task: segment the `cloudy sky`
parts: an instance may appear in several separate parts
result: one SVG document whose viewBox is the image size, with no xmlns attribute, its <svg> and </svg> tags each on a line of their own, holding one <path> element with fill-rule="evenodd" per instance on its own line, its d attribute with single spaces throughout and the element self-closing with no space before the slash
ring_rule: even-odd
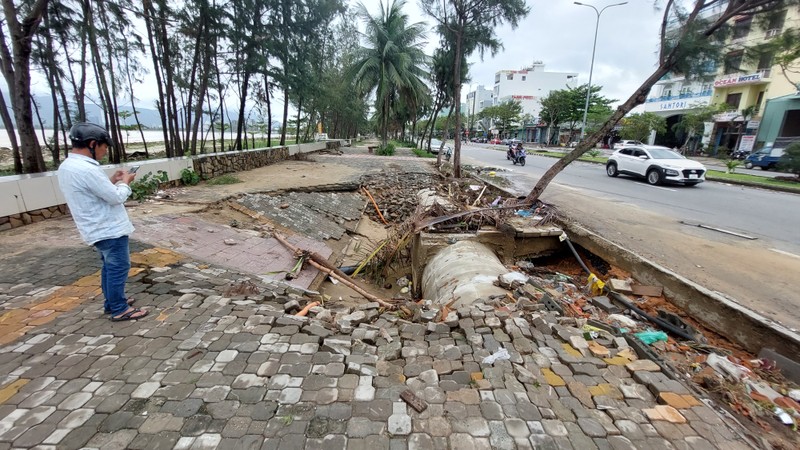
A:
<svg viewBox="0 0 800 450">
<path fill-rule="evenodd" d="M 596 19 L 596 13 L 591 8 L 574 4 L 573 0 L 526 0 L 531 12 L 513 31 L 508 24 L 497 29 L 497 34 L 505 48 L 493 57 L 487 54 L 482 62 L 477 54 L 470 57 L 472 84 L 483 84 L 488 90 L 493 88 L 495 71 L 507 69 L 519 69 L 535 60 L 544 62 L 548 71 L 578 72 L 581 85 L 588 81 Z M 661 17 L 654 0 L 629 0 L 627 4 L 609 8 L 601 15 L 592 85 L 603 85 L 603 95 L 623 101 L 653 72 L 657 61 L 658 34 Z M 415 21 L 433 22 L 424 15 L 416 0 L 408 0 L 406 6 L 409 16 Z M 581 2 L 593 5 L 599 10 L 604 6 L 620 2 L 611 0 L 588 0 Z M 431 32 L 427 49 L 429 55 L 438 46 L 438 37 Z M 375 14 L 379 11 L 380 0 L 364 0 L 364 4 Z"/>
</svg>

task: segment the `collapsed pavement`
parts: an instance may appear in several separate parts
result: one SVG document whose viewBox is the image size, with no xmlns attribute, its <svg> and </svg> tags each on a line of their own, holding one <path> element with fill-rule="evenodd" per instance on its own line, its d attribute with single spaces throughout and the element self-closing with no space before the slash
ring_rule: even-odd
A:
<svg viewBox="0 0 800 450">
<path fill-rule="evenodd" d="M 305 267 L 310 276 L 278 281 L 296 262 L 294 255 L 269 240 L 274 228 L 292 228 L 287 224 L 270 227 L 237 219 L 237 227 L 187 223 L 183 229 L 163 226 L 173 234 L 150 243 L 183 249 L 137 248 L 139 272 L 131 280 L 132 292 L 143 305 L 152 305 L 158 313 L 146 320 L 119 326 L 101 318 L 96 280 L 69 270 L 72 261 L 61 261 L 52 254 L 29 254 L 2 267 L 0 280 L 8 290 L 0 323 L 21 325 L 22 334 L 0 348 L 0 373 L 10 374 L 0 382 L 0 445 L 30 447 L 41 444 L 67 448 L 90 446 L 205 448 L 549 448 L 671 448 L 745 448 L 754 444 L 730 418 L 723 419 L 693 388 L 677 380 L 668 366 L 655 364 L 605 329 L 556 310 L 585 296 L 582 286 L 561 275 L 547 275 L 524 263 L 531 273 L 496 280 L 504 295 L 456 308 L 420 301 L 392 290 L 396 310 L 381 309 L 377 304 L 346 305 L 293 285 L 303 279 L 314 289 L 319 274 Z M 58 274 L 41 273 L 33 279 L 21 262 L 48 259 Z M 296 236 L 298 246 L 321 250 L 335 243 Z M 397 220 L 416 208 L 405 193 L 397 200 Z M 371 188 L 379 206 L 397 190 Z M 191 239 L 199 235 L 216 239 L 216 247 Z M 274 266 L 255 265 L 266 254 L 273 255 Z M 301 309 L 315 300 L 324 303 L 297 317 Z M 91 266 L 92 250 L 82 249 L 82 260 Z M 207 256 L 186 258 L 204 248 L 211 250 Z M 229 255 L 247 253 L 253 253 L 236 262 Z M 223 231 L 247 239 L 222 238 Z M 233 222 L 227 212 L 220 215 L 221 222 Z M 364 198 L 364 213 L 375 211 Z M 31 284 L 10 282 L 31 279 Z"/>
</svg>

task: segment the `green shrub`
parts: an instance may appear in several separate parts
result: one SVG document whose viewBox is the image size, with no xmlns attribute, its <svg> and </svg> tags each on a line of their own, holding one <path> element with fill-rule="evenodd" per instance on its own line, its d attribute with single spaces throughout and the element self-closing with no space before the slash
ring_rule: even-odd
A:
<svg viewBox="0 0 800 450">
<path fill-rule="evenodd" d="M 141 201 L 158 191 L 160 184 L 170 181 L 168 175 L 165 171 L 160 170 L 154 175 L 151 173 L 146 174 L 139 179 L 134 181 L 130 184 L 133 199 L 136 200 Z"/>
<path fill-rule="evenodd" d="M 435 158 L 438 156 L 421 149 L 416 148 L 412 148 L 412 151 L 416 156 L 424 158 Z"/>
<path fill-rule="evenodd" d="M 589 151 L 588 150 L 587 154 L 592 157 L 595 158 L 599 157 L 602 153 L 600 150 L 596 149 L 593 149 Z"/>
<path fill-rule="evenodd" d="M 238 183 L 243 182 L 235 176 L 230 174 L 225 174 L 220 176 L 213 178 L 207 181 L 207 185 L 225 185 Z"/>
<path fill-rule="evenodd" d="M 724 162 L 727 168 L 727 173 L 735 173 L 736 167 L 738 167 L 741 163 L 740 161 L 734 160 L 725 160 Z"/>
<path fill-rule="evenodd" d="M 383 146 L 379 146 L 376 150 L 376 154 L 382 156 L 391 156 L 395 154 L 395 145 L 390 142 Z"/>
<path fill-rule="evenodd" d="M 716 157 L 719 158 L 728 158 L 731 152 L 729 148 L 725 146 L 720 146 L 717 148 L 717 152 Z"/>
<path fill-rule="evenodd" d="M 192 169 L 186 168 L 181 171 L 180 176 L 181 176 L 181 180 L 184 185 L 193 186 L 198 184 L 200 180 L 199 174 Z"/>
</svg>

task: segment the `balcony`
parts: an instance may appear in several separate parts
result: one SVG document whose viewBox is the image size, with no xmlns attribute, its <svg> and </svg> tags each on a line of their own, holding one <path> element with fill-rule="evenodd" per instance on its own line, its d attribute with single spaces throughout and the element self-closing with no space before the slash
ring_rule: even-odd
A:
<svg viewBox="0 0 800 450">
<path fill-rule="evenodd" d="M 648 103 L 654 102 L 671 101 L 676 100 L 687 99 L 703 97 L 711 97 L 713 90 L 709 89 L 704 91 L 696 93 L 686 93 L 677 95 L 665 96 L 649 98 L 645 101 Z"/>
<path fill-rule="evenodd" d="M 764 80 L 768 80 L 770 77 L 771 73 L 771 69 L 770 68 L 766 68 L 764 69 L 759 69 L 758 68 L 757 73 L 761 75 L 761 79 Z"/>
</svg>

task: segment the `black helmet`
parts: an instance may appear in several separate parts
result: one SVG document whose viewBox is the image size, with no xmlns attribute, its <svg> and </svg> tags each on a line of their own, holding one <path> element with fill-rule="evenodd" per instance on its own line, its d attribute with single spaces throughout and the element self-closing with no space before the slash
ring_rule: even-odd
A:
<svg viewBox="0 0 800 450">
<path fill-rule="evenodd" d="M 105 144 L 110 145 L 111 141 L 109 133 L 102 127 L 96 124 L 87 122 L 80 122 L 74 124 L 70 130 L 69 136 L 74 145 L 79 143 L 80 144 L 88 145 L 91 140 L 95 140 L 99 144 Z"/>
</svg>

